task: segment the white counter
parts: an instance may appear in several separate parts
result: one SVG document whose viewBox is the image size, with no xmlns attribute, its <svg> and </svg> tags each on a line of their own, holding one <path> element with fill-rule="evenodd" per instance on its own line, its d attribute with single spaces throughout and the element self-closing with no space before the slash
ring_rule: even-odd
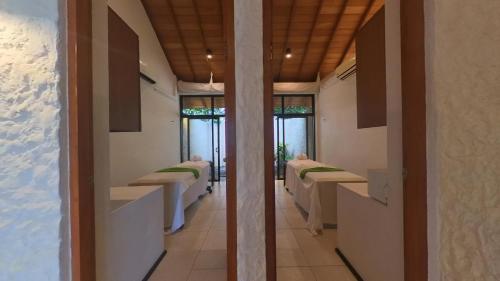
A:
<svg viewBox="0 0 500 281">
<path fill-rule="evenodd" d="M 393 241 L 388 241 L 388 228 L 385 226 L 389 223 L 389 211 L 387 206 L 377 201 L 368 195 L 368 183 L 343 183 L 338 185 L 338 222 L 337 226 L 338 240 L 338 248 L 349 261 L 364 280 L 375 281 L 385 281 L 392 280 L 388 274 L 391 272 L 391 267 L 396 263 L 390 260 L 393 244 Z"/>
<path fill-rule="evenodd" d="M 137 281 L 143 279 L 159 257 L 160 257 L 165 249 L 164 243 L 163 216 L 163 189 L 159 186 L 150 186 L 146 187 L 111 187 L 110 192 L 112 210 L 111 215 L 110 266 L 112 281 Z"/>
</svg>

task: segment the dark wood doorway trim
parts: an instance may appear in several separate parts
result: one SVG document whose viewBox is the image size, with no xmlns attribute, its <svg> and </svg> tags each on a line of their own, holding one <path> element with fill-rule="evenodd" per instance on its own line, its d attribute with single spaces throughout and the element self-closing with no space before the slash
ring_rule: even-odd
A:
<svg viewBox="0 0 500 281">
<path fill-rule="evenodd" d="M 427 212 L 427 174 L 426 151 L 426 96 L 425 73 L 425 47 L 424 0 L 417 0 L 413 1 L 401 1 L 401 55 L 402 61 L 401 68 L 402 76 L 403 164 L 405 177 L 404 182 L 404 248 L 405 270 L 405 281 L 416 281 L 427 280 L 428 276 Z"/>
<path fill-rule="evenodd" d="M 273 68 L 272 45 L 272 14 L 273 0 L 262 0 L 263 22 L 263 73 L 264 93 L 263 97 L 264 119 L 264 150 L 265 184 L 265 227 L 266 259 L 266 281 L 277 281 L 276 256 L 276 221 L 275 198 L 274 155 L 274 133 L 273 94 Z"/>
<path fill-rule="evenodd" d="M 95 236 L 94 197 L 93 174 L 93 151 L 92 82 L 92 27 L 91 0 L 68 0 L 67 4 L 68 84 L 68 94 L 70 174 L 70 212 L 71 234 L 71 253 L 72 281 L 92 281 L 96 279 Z"/>
<path fill-rule="evenodd" d="M 223 0 L 223 10 L 225 53 L 224 95 L 226 112 L 226 193 L 226 209 L 227 231 L 227 281 L 237 281 L 237 220 L 236 175 L 237 168 L 236 147 L 236 112 L 235 79 L 235 58 L 234 25 L 234 0 Z"/>
</svg>

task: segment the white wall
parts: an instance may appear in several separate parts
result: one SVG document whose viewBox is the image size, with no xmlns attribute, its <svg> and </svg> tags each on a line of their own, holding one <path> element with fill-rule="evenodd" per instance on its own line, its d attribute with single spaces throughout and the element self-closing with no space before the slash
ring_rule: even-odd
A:
<svg viewBox="0 0 500 281">
<path fill-rule="evenodd" d="M 0 4 L 0 211 L 0 280 L 69 280 L 69 270 L 68 177 L 66 105 L 65 30 L 64 14 L 59 14 L 64 6 L 57 0 L 34 1 L 26 0 L 2 0 Z"/>
<path fill-rule="evenodd" d="M 158 83 L 154 86 L 167 95 L 176 96 L 175 98 L 169 98 L 154 90 L 153 86 L 147 82 L 141 80 L 142 126 L 142 132 L 122 133 L 110 133 L 111 171 L 111 186 L 125 185 L 136 178 L 156 170 L 170 166 L 180 161 L 179 113 L 176 91 L 176 78 L 173 74 L 143 6 L 139 0 L 109 0 L 110 7 L 138 34 L 140 42 L 140 58 L 143 63 L 142 69 Z"/>
<path fill-rule="evenodd" d="M 357 122 L 356 79 L 356 74 L 352 76 L 343 81 L 333 77 L 323 82 L 321 88 L 320 93 L 317 97 L 318 111 L 318 133 L 319 145 L 317 155 L 318 160 L 322 162 L 335 165 L 347 170 L 366 177 L 367 175 L 367 169 L 376 168 L 387 168 L 387 126 L 373 128 L 357 129 Z"/>
<path fill-rule="evenodd" d="M 346 81 L 331 85 L 324 83 L 319 98 L 319 149 L 318 155 L 321 161 L 336 163 L 337 154 L 342 162 L 337 165 L 346 165 L 346 169 L 351 169 L 363 175 L 367 167 L 385 164 L 388 170 L 388 179 L 390 190 L 387 207 L 383 210 L 383 214 L 386 219 L 382 226 L 384 235 L 380 241 L 374 242 L 384 244 L 383 258 L 387 267 L 383 268 L 387 281 L 400 281 L 404 279 L 403 199 L 402 160 L 402 128 L 401 95 L 400 14 L 400 0 L 386 0 L 385 4 L 386 62 L 387 116 L 387 127 L 353 131 L 356 126 L 355 97 L 355 79 L 351 78 Z M 333 147 L 329 148 L 324 146 L 334 146 L 331 141 L 344 137 L 336 135 L 333 131 L 335 127 L 330 127 L 330 122 L 343 129 L 345 134 L 350 142 L 370 148 L 370 150 L 350 151 L 346 140 L 342 140 L 345 147 Z M 362 159 L 366 164 L 350 159 L 345 159 L 349 156 L 343 151 L 333 151 L 341 149 L 348 150 L 349 154 Z M 326 113 L 329 118 L 321 122 L 321 115 L 333 108 L 339 112 Z M 324 98 L 325 92 L 332 94 L 337 100 Z M 383 154 L 371 150 L 375 148 L 381 150 Z M 341 95 L 352 92 L 352 95 L 347 97 Z M 372 139 L 368 143 L 362 138 Z M 373 143 L 378 143 L 374 148 Z M 382 147 L 383 142 L 386 146 Z"/>
<path fill-rule="evenodd" d="M 429 234 L 429 250 L 430 280 L 500 280 L 500 96 L 500 16 L 500 2 L 495 0 L 471 1 L 460 1 L 459 5 L 453 1 L 425 0 L 426 65 L 428 126 L 428 153 Z"/>
</svg>

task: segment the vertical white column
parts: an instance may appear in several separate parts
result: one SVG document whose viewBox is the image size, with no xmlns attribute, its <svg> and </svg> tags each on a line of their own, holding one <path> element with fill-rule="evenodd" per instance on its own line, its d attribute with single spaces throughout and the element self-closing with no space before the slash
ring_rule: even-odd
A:
<svg viewBox="0 0 500 281">
<path fill-rule="evenodd" d="M 265 261 L 265 207 L 264 194 L 265 190 L 264 179 L 264 131 L 263 108 L 263 55 L 262 0 L 235 0 L 235 60 L 236 94 L 236 116 L 237 182 L 237 236 L 238 280 L 245 281 L 254 281 L 265 280 L 266 276 Z"/>
</svg>

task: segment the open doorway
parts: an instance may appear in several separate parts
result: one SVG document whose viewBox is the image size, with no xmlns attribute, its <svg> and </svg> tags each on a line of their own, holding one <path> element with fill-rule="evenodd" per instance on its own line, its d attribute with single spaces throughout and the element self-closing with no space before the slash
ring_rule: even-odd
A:
<svg viewBox="0 0 500 281">
<path fill-rule="evenodd" d="M 102 2 L 92 7 L 91 1 L 69 2 L 68 8 L 70 44 L 69 60 L 70 78 L 71 163 L 76 169 L 72 169 L 72 246 L 73 278 L 77 280 L 127 280 L 189 280 L 221 280 L 227 277 L 231 268 L 226 264 L 235 264 L 235 232 L 235 217 L 225 213 L 234 214 L 235 204 L 225 204 L 235 200 L 234 192 L 225 192 L 225 177 L 231 175 L 231 165 L 226 165 L 226 144 L 225 128 L 234 123 L 234 104 L 230 101 L 233 94 L 229 85 L 224 96 L 211 97 L 210 106 L 213 110 L 209 116 L 192 116 L 184 111 L 187 125 L 193 129 L 186 131 L 186 137 L 194 145 L 188 146 L 183 156 L 181 147 L 182 119 L 176 87 L 177 79 L 202 83 L 212 74 L 215 81 L 223 81 L 227 60 L 231 61 L 231 56 L 224 54 L 225 44 L 232 45 L 231 36 L 224 36 L 233 21 L 223 21 L 222 1 L 193 1 L 189 10 L 197 17 L 199 40 L 204 41 L 205 48 L 193 50 L 185 44 L 183 30 L 178 26 L 186 24 L 178 13 L 179 7 L 172 1 L 165 1 L 158 7 L 155 1 L 108 1 L 110 9 Z M 111 151 L 110 155 L 99 155 L 99 159 L 111 158 L 111 163 L 104 161 L 98 165 L 107 167 L 97 172 L 101 178 L 111 177 L 98 183 L 100 188 L 106 191 L 107 196 L 95 195 L 98 207 L 94 208 L 93 180 L 92 137 L 92 75 L 99 75 L 98 84 L 107 84 L 107 63 L 100 63 L 92 70 L 92 53 L 101 55 L 95 61 L 104 61 L 108 36 L 107 15 L 111 15 L 126 32 L 111 32 L 115 35 L 127 34 L 133 42 L 112 45 L 108 50 L 120 56 L 128 56 L 122 48 L 139 46 L 126 61 L 135 66 L 132 77 L 119 76 L 125 70 L 116 66 L 111 74 L 123 86 L 133 79 L 140 91 L 139 100 L 122 97 L 122 101 L 128 102 L 139 116 L 136 126 L 131 130 L 108 130 L 106 121 L 98 120 L 99 139 L 99 152 Z M 212 62 L 202 55 L 196 70 L 190 69 L 187 74 L 175 66 L 171 60 L 172 52 L 162 43 L 172 41 L 182 41 L 184 52 L 182 60 L 191 63 L 191 52 L 211 54 Z M 133 182 L 149 174 L 182 174 L 191 178 L 178 186 L 167 187 L 170 183 L 147 184 Z M 207 184 L 200 183 L 206 170 L 184 165 L 179 167 L 179 162 L 189 162 L 194 154 L 200 154 L 201 162 L 211 162 L 210 176 L 216 183 L 207 191 Z M 166 13 L 161 16 L 176 27 L 175 39 L 162 33 L 153 14 L 160 9 Z M 205 20 L 202 16 L 209 9 L 208 21 L 217 21 L 217 45 L 207 41 L 204 36 Z M 94 102 L 94 114 L 108 115 L 106 91 L 101 90 L 93 94 L 99 101 Z M 162 191 L 181 200 L 169 201 L 163 196 L 165 204 L 170 210 L 158 207 Z M 95 223 L 100 230 L 107 230 L 106 239 L 96 242 Z M 183 222 L 174 228 L 176 216 L 166 219 L 172 211 L 181 215 Z M 192 189 L 193 183 L 199 192 L 186 197 L 184 193 Z M 226 1 L 225 8 L 231 13 L 224 13 L 231 17 L 232 1 Z M 227 82 L 231 86 L 231 67 L 228 63 Z M 122 224 L 132 226 L 121 230 L 115 226 Z M 202 137 L 196 132 L 209 129 Z M 120 122 L 127 122 L 124 118 L 115 118 Z M 230 132 L 227 138 L 234 142 Z M 93 29 L 99 37 L 91 35 Z M 95 47 L 89 38 L 94 38 Z M 228 164 L 234 158 L 228 157 Z M 200 144 L 210 144 L 206 148 Z M 227 230 L 234 235 L 226 235 Z M 165 171 L 173 168 L 177 171 Z M 179 191 L 182 196 L 175 195 Z"/>
</svg>

